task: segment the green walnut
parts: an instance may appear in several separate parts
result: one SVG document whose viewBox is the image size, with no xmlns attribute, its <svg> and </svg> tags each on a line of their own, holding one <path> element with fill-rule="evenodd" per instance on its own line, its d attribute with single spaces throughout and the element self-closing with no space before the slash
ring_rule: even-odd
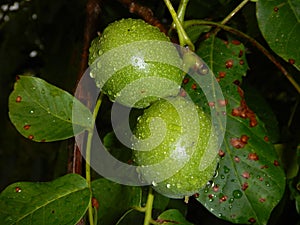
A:
<svg viewBox="0 0 300 225">
<path fill-rule="evenodd" d="M 217 163 L 217 158 L 216 135 L 213 131 L 210 118 L 198 107 L 192 102 L 180 96 L 160 100 L 152 104 L 149 108 L 145 109 L 144 114 L 138 118 L 137 124 L 134 131 L 135 136 L 133 138 L 134 160 L 138 166 L 138 169 L 144 182 L 152 183 L 154 189 L 165 196 L 172 198 L 179 198 L 192 195 L 196 193 L 207 184 L 207 183 L 214 175 Z"/>
<path fill-rule="evenodd" d="M 123 19 L 109 24 L 104 30 L 101 36 L 94 39 L 91 44 L 89 57 L 90 73 L 91 77 L 95 79 L 96 85 L 100 88 L 103 93 L 107 94 L 111 101 L 116 101 L 126 106 L 141 108 L 147 107 L 153 102 L 161 98 L 177 95 L 183 78 L 183 74 L 181 69 L 182 61 L 174 45 L 171 43 L 169 38 L 157 28 L 139 19 Z"/>
</svg>

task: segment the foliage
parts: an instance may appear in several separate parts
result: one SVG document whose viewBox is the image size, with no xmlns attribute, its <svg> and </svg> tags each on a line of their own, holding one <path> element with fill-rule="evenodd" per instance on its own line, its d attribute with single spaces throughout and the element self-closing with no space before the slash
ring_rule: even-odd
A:
<svg viewBox="0 0 300 225">
<path fill-rule="evenodd" d="M 0 136 L 1 143 L 0 174 L 1 178 L 0 209 L 0 224 L 76 224 L 80 221 L 86 224 L 235 224 L 279 225 L 284 224 L 299 224 L 300 190 L 299 170 L 300 148 L 299 110 L 300 57 L 298 48 L 300 32 L 300 5 L 298 1 L 276 0 L 241 1 L 243 2 L 227 1 L 191 0 L 185 9 L 185 1 L 172 1 L 173 7 L 186 12 L 178 15 L 183 28 L 171 25 L 175 15 L 163 1 L 138 1 L 130 4 L 125 0 L 101 2 L 100 22 L 95 29 L 102 31 L 110 22 L 123 18 L 142 18 L 159 27 L 163 26 L 158 21 L 165 21 L 165 27 L 171 26 L 168 34 L 171 39 L 191 49 L 195 46 L 195 53 L 203 59 L 223 90 L 224 100 L 208 101 L 202 89 L 193 78 L 191 73 L 186 75 L 182 83 L 182 95 L 189 94 L 193 101 L 207 113 L 221 106 L 225 109 L 219 112 L 227 121 L 224 140 L 218 152 L 218 164 L 215 175 L 211 180 L 188 200 L 173 200 L 161 195 L 148 186 L 126 186 L 107 179 L 89 171 L 89 150 L 95 122 L 101 138 L 110 154 L 125 163 L 132 164 L 131 150 L 124 146 L 115 135 L 110 122 L 111 102 L 103 95 L 98 100 L 100 111 L 90 112 L 90 106 L 83 105 L 88 99 L 78 99 L 68 93 L 74 90 L 81 61 L 81 48 L 85 48 L 82 38 L 85 34 L 83 21 L 91 14 L 83 14 L 86 2 L 80 1 L 71 2 L 64 0 L 55 2 L 33 0 L 29 1 L 2 1 L 0 15 L 0 28 L 1 100 L 1 118 L 7 118 L 3 122 L 4 129 Z M 64 175 L 72 159 L 68 159 L 68 150 L 66 146 L 72 136 L 87 134 L 86 153 L 86 173 L 81 175 L 73 174 Z M 131 113 L 131 127 L 142 110 L 134 109 Z M 213 82 L 209 84 L 210 91 L 214 92 Z M 153 14 L 147 14 L 151 8 Z"/>
</svg>

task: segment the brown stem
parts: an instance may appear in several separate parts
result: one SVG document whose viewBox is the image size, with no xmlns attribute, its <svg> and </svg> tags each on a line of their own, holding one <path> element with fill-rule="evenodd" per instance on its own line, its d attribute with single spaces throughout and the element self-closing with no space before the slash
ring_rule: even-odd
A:
<svg viewBox="0 0 300 225">
<path fill-rule="evenodd" d="M 79 82 L 88 66 L 88 62 L 89 48 L 91 40 L 95 37 L 97 24 L 101 10 L 100 5 L 100 0 L 88 0 L 86 7 L 86 19 L 84 28 L 83 39 L 83 45 L 81 59 L 78 73 L 77 78 L 77 83 Z M 73 173 L 82 174 L 82 158 L 80 150 L 83 146 L 80 146 L 76 143 L 74 143 L 74 139 L 72 139 L 72 144 L 69 145 L 70 154 L 68 166 L 68 172 Z M 89 107 L 90 103 L 90 94 L 85 91 L 79 89 L 76 93 L 80 93 L 76 97 L 86 105 Z"/>
<path fill-rule="evenodd" d="M 163 33 L 167 34 L 168 31 L 167 30 L 161 22 L 156 18 L 155 17 L 151 9 L 138 3 L 137 4 L 135 0 L 117 0 L 121 3 L 128 8 L 130 13 L 133 13 L 138 15 L 142 18 L 148 23 L 159 28 Z"/>
</svg>

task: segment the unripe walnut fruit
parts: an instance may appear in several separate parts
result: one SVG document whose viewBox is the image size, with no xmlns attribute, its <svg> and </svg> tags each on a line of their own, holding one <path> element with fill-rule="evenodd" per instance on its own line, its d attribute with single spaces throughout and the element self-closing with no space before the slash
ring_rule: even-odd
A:
<svg viewBox="0 0 300 225">
<path fill-rule="evenodd" d="M 152 184 L 155 190 L 168 197 L 173 198 L 180 198 L 194 194 L 204 187 L 207 183 L 214 175 L 217 163 L 216 136 L 213 131 L 210 119 L 203 111 L 192 102 L 180 96 L 157 101 L 144 111 L 143 115 L 139 117 L 135 130 L 135 140 L 133 145 L 135 162 L 139 165 L 142 179 Z"/>
<path fill-rule="evenodd" d="M 178 67 L 182 66 L 182 61 L 175 47 L 170 41 L 168 37 L 157 28 L 139 19 L 123 19 L 112 23 L 106 27 L 101 35 L 93 40 L 90 48 L 89 63 L 91 70 L 91 77 L 95 78 L 96 85 L 109 97 L 111 101 L 117 101 L 122 104 L 127 106 L 141 108 L 147 107 L 153 102 L 163 97 L 174 96 L 178 94 L 183 77 L 182 71 Z"/>
</svg>

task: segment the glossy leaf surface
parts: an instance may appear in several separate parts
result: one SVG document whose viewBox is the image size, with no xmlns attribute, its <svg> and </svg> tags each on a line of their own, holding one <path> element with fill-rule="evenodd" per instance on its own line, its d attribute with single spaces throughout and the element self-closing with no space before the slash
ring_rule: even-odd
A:
<svg viewBox="0 0 300 225">
<path fill-rule="evenodd" d="M 99 204 L 98 213 L 98 218 L 99 224 L 103 224 L 107 225 L 114 224 L 120 219 L 125 212 L 134 207 L 139 207 L 141 200 L 141 188 L 139 187 L 125 186 L 108 180 L 103 178 L 96 180 L 92 182 L 92 188 L 93 196 Z"/>
<path fill-rule="evenodd" d="M 92 115 L 88 108 L 67 92 L 55 86 L 48 83 L 40 78 L 28 76 L 19 76 L 15 84 L 14 89 L 9 98 L 9 116 L 16 129 L 25 137 L 31 140 L 39 142 L 48 142 L 66 139 L 75 135 L 91 127 L 91 123 Z M 77 115 L 76 121 L 72 121 L 72 110 L 76 110 L 76 114 L 81 115 L 80 119 Z"/>
<path fill-rule="evenodd" d="M 1 224 L 10 225 L 16 224 L 20 225 L 37 224 L 51 225 L 58 224 L 72 225 L 77 223 L 86 212 L 90 199 L 91 194 L 84 178 L 75 174 L 69 174 L 50 182 L 39 183 L 27 182 L 19 182 L 9 185 L 0 195 L 0 220 Z"/>
<path fill-rule="evenodd" d="M 257 14 L 258 24 L 261 31 L 264 37 L 274 52 L 275 52 L 285 60 L 296 67 L 300 70 L 300 50 L 299 52 L 300 40 L 299 38 L 300 34 L 300 5 L 299 1 L 295 0 L 259 0 L 257 3 Z"/>
<path fill-rule="evenodd" d="M 184 87 L 193 100 L 208 112 L 217 104 L 226 104 L 226 108 L 227 112 L 222 114 L 227 117 L 227 124 L 226 131 L 223 143 L 219 152 L 220 159 L 218 168 L 215 175 L 206 187 L 199 191 L 199 197 L 196 199 L 201 202 L 209 211 L 220 218 L 236 223 L 247 223 L 266 224 L 273 209 L 277 204 L 283 195 L 285 184 L 284 173 L 274 148 L 269 139 L 264 124 L 249 107 L 246 102 L 244 93 L 239 84 L 246 73 L 247 68 L 244 56 L 244 47 L 236 41 L 233 45 L 213 37 L 205 41 L 206 44 L 201 45 L 197 52 L 206 62 L 213 71 L 222 89 L 225 100 L 225 102 L 215 102 L 207 103 L 204 95 L 199 87 L 194 85 L 193 80 L 189 80 Z M 224 72 L 226 74 L 220 77 L 220 72 Z M 240 64 L 240 60 L 245 61 Z M 231 66 L 227 66 L 229 61 Z"/>
</svg>

